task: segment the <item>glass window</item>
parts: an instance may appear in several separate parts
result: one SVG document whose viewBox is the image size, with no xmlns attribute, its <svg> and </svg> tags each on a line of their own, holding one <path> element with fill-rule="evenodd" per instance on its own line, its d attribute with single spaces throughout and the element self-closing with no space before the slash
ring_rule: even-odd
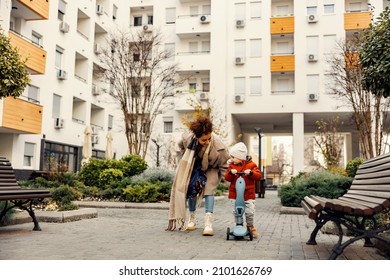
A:
<svg viewBox="0 0 390 280">
<path fill-rule="evenodd" d="M 317 6 L 308 6 L 307 9 L 307 15 L 311 15 L 315 14 L 313 15 L 317 14 Z"/>
<path fill-rule="evenodd" d="M 235 20 L 245 20 L 246 18 L 246 12 L 245 14 L 246 8 L 246 3 L 236 3 L 235 6 Z"/>
<path fill-rule="evenodd" d="M 147 16 L 148 24 L 153 25 L 153 15 L 149 15 Z"/>
<path fill-rule="evenodd" d="M 210 90 L 210 85 L 209 81 L 202 81 L 202 91 L 205 92 L 209 92 Z"/>
<path fill-rule="evenodd" d="M 260 1 L 258 2 L 251 2 L 250 5 L 250 15 L 251 19 L 261 18 L 261 12 L 262 14 L 261 7 L 261 3 Z"/>
<path fill-rule="evenodd" d="M 42 41 L 42 35 L 41 35 L 34 31 L 32 31 L 32 34 L 31 39 L 32 43 L 36 44 L 36 45 L 40 46 Z"/>
<path fill-rule="evenodd" d="M 61 96 L 57 95 L 58 94 L 53 94 L 53 99 L 52 116 L 54 118 L 58 118 L 60 117 L 61 101 Z"/>
<path fill-rule="evenodd" d="M 167 8 L 166 11 L 166 24 L 174 24 L 176 19 L 176 8 Z"/>
<path fill-rule="evenodd" d="M 133 26 L 142 26 L 142 16 L 134 16 L 134 22 Z"/>
<path fill-rule="evenodd" d="M 310 94 L 318 94 L 319 92 L 319 75 L 315 74 L 311 75 L 307 75 L 307 93 Z"/>
<path fill-rule="evenodd" d="M 33 143 L 25 142 L 24 151 L 24 166 L 33 166 L 33 160 L 35 152 L 35 144 Z"/>
<path fill-rule="evenodd" d="M 324 53 L 327 54 L 331 54 L 335 52 L 336 50 L 336 35 L 324 35 Z"/>
<path fill-rule="evenodd" d="M 236 40 L 234 41 L 235 49 L 235 57 L 244 57 L 246 56 L 245 47 L 246 47 L 245 44 L 245 40 Z"/>
<path fill-rule="evenodd" d="M 171 121 L 164 121 L 164 133 L 172 133 L 173 131 L 173 122 Z"/>
<path fill-rule="evenodd" d="M 35 86 L 31 85 L 28 85 L 28 93 L 27 91 L 28 97 L 28 101 L 36 103 L 39 103 L 39 88 Z"/>
<path fill-rule="evenodd" d="M 117 18 L 117 14 L 118 8 L 116 5 L 113 5 L 113 15 L 112 16 L 114 20 Z"/>
<path fill-rule="evenodd" d="M 333 14 L 334 12 L 334 4 L 325 4 L 324 7 L 324 13 L 327 14 Z"/>
<path fill-rule="evenodd" d="M 58 16 L 57 16 L 59 20 L 63 21 L 64 19 L 64 17 L 66 9 L 66 5 L 67 5 L 63 0 L 59 0 L 58 3 Z"/>
<path fill-rule="evenodd" d="M 250 56 L 253 57 L 261 57 L 262 53 L 262 40 L 260 39 L 251 39 L 250 42 Z"/>
<path fill-rule="evenodd" d="M 62 58 L 64 51 L 65 50 L 58 46 L 56 47 L 55 62 L 55 66 L 57 69 L 61 69 L 62 63 Z"/>
<path fill-rule="evenodd" d="M 245 93 L 245 77 L 237 77 L 235 78 L 234 79 L 234 93 L 237 95 L 244 95 Z"/>
<path fill-rule="evenodd" d="M 253 76 L 255 77 L 250 77 L 250 94 L 256 95 L 260 95 L 261 93 L 261 86 L 262 88 L 261 77 L 259 76 Z"/>
<path fill-rule="evenodd" d="M 108 115 L 108 130 L 111 130 L 113 128 L 113 124 L 114 118 L 112 115 Z"/>
</svg>

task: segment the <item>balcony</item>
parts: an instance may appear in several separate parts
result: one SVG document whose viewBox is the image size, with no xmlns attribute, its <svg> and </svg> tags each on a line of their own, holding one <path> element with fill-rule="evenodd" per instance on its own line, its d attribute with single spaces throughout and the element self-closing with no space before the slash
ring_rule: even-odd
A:
<svg viewBox="0 0 390 280">
<path fill-rule="evenodd" d="M 22 59 L 27 59 L 24 66 L 28 69 L 31 74 L 45 74 L 46 58 L 46 51 L 39 46 L 31 42 L 24 37 L 19 34 L 13 32 L 9 32 L 9 36 L 11 45 L 17 49 Z"/>
<path fill-rule="evenodd" d="M 280 34 L 290 34 L 294 33 L 295 29 L 294 28 L 294 23 L 295 19 L 292 15 L 288 17 L 274 17 L 270 19 L 270 23 L 271 35 Z"/>
<path fill-rule="evenodd" d="M 271 56 L 271 72 L 294 72 L 295 70 L 295 56 L 293 55 L 284 55 L 282 56 Z"/>
<path fill-rule="evenodd" d="M 17 0 L 12 2 L 12 16 L 16 18 L 21 18 L 27 20 L 47 20 L 49 17 L 49 0 Z"/>
<path fill-rule="evenodd" d="M 345 30 L 361 30 L 369 27 L 369 26 L 371 22 L 371 13 L 367 11 L 362 11 L 364 12 L 355 12 L 345 13 L 344 16 L 344 26 Z"/>
<path fill-rule="evenodd" d="M 212 61 L 210 58 L 210 52 L 208 51 L 200 51 L 198 52 L 178 52 L 176 57 L 176 61 L 177 61 L 179 65 L 180 71 L 184 71 L 205 70 L 209 70 L 211 66 Z"/>
<path fill-rule="evenodd" d="M 1 128 L 14 130 L 16 133 L 35 134 L 40 134 L 42 126 L 42 114 L 43 108 L 41 105 L 29 102 L 25 100 L 18 98 L 8 97 L 3 99 L 3 107 L 2 124 Z"/>
<path fill-rule="evenodd" d="M 196 34 L 206 34 L 211 32 L 211 24 L 212 19 L 210 15 L 198 14 L 200 15 L 182 15 L 177 17 L 176 22 L 176 33 L 179 38 L 184 39 L 191 38 L 195 38 Z"/>
</svg>

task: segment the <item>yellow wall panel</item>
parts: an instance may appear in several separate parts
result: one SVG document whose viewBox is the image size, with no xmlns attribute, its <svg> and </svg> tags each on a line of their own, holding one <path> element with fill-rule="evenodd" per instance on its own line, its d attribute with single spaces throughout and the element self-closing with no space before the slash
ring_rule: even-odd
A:
<svg viewBox="0 0 390 280">
<path fill-rule="evenodd" d="M 294 33 L 295 29 L 294 28 L 294 17 L 282 17 L 280 18 L 271 18 L 270 21 L 271 34 L 289 34 Z"/>
<path fill-rule="evenodd" d="M 42 118 L 43 106 L 36 104 L 23 100 L 19 98 L 8 97 L 3 99 L 3 122 L 2 126 L 5 128 L 14 129 L 22 132 L 29 133 L 37 134 L 41 133 L 42 125 Z"/>
<path fill-rule="evenodd" d="M 29 69 L 33 71 L 33 73 L 40 74 L 45 74 L 46 58 L 46 51 L 42 49 L 36 45 L 26 40 L 12 32 L 9 32 L 9 36 L 11 45 L 17 48 L 19 53 L 23 59 L 27 58 L 25 66 Z"/>
<path fill-rule="evenodd" d="M 344 14 L 344 26 L 345 30 L 359 30 L 367 28 L 371 22 L 371 13 L 369 12 L 361 12 L 357 13 L 348 13 Z"/>
<path fill-rule="evenodd" d="M 17 0 L 22 4 L 41 17 L 41 19 L 48 19 L 49 15 L 49 0 Z M 29 20 L 29 18 L 26 18 L 26 20 Z"/>
<path fill-rule="evenodd" d="M 295 56 L 271 56 L 271 72 L 291 72 L 295 71 Z"/>
</svg>

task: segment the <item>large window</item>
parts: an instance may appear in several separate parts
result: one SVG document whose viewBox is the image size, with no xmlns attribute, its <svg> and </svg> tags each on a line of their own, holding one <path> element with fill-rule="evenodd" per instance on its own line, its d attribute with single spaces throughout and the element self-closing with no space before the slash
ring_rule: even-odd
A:
<svg viewBox="0 0 390 280">
<path fill-rule="evenodd" d="M 257 2 L 251 2 L 250 5 L 250 15 L 251 19 L 260 19 L 261 17 L 261 4 L 263 4 L 259 1 L 255 1 Z"/>
<path fill-rule="evenodd" d="M 133 26 L 142 26 L 142 16 L 134 16 L 134 19 Z"/>
<path fill-rule="evenodd" d="M 43 165 L 42 170 L 46 171 L 57 172 L 67 172 L 65 171 L 73 172 L 77 172 L 78 162 L 78 147 L 61 144 L 57 143 L 49 142 L 44 142 L 44 148 Z"/>
<path fill-rule="evenodd" d="M 250 94 L 255 95 L 259 95 L 261 94 L 261 90 L 262 84 L 261 77 L 259 76 L 252 76 L 254 77 L 250 77 Z"/>
<path fill-rule="evenodd" d="M 61 96 L 57 95 L 58 94 L 53 94 L 53 100 L 52 113 L 52 117 L 55 118 L 60 118 L 61 108 Z"/>
<path fill-rule="evenodd" d="M 238 77 L 234 78 L 234 91 L 235 95 L 245 95 L 245 77 Z"/>
<path fill-rule="evenodd" d="M 261 57 L 262 53 L 262 40 L 260 39 L 251 39 L 250 42 L 250 56 L 253 57 Z"/>
<path fill-rule="evenodd" d="M 174 24 L 176 21 L 176 8 L 167 8 L 166 11 L 166 24 Z"/>
<path fill-rule="evenodd" d="M 25 142 L 24 151 L 24 157 L 23 164 L 24 166 L 33 167 L 33 162 L 35 151 L 35 144 L 33 143 Z"/>
</svg>

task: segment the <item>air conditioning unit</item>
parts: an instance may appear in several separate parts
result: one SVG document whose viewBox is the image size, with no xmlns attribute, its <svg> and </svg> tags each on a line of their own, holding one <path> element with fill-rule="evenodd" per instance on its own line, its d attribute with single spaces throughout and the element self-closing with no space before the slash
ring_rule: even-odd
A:
<svg viewBox="0 0 390 280">
<path fill-rule="evenodd" d="M 245 26 L 245 20 L 236 20 L 236 26 L 237 28 L 241 28 Z"/>
<path fill-rule="evenodd" d="M 207 101 L 208 100 L 208 96 L 207 92 L 201 92 L 199 95 L 199 100 L 203 101 Z"/>
<path fill-rule="evenodd" d="M 61 80 L 66 80 L 67 78 L 67 72 L 65 70 L 59 69 L 57 72 L 57 78 Z"/>
<path fill-rule="evenodd" d="M 92 134 L 91 139 L 92 144 L 98 144 L 100 139 L 99 140 L 99 136 L 97 135 L 93 135 Z"/>
<path fill-rule="evenodd" d="M 64 126 L 64 120 L 60 118 L 55 118 L 54 121 L 54 127 L 58 129 L 63 128 Z"/>
<path fill-rule="evenodd" d="M 103 15 L 104 10 L 103 12 L 103 6 L 101 5 L 96 5 L 96 13 L 99 15 Z"/>
<path fill-rule="evenodd" d="M 318 59 L 317 55 L 313 54 L 308 54 L 308 57 L 307 58 L 309 62 L 316 62 Z"/>
<path fill-rule="evenodd" d="M 237 65 L 241 65 L 245 63 L 245 58 L 243 57 L 236 57 L 235 60 L 235 64 Z"/>
<path fill-rule="evenodd" d="M 307 22 L 310 23 L 314 23 L 318 21 L 318 16 L 314 14 L 310 14 L 312 15 L 308 15 L 307 18 Z"/>
<path fill-rule="evenodd" d="M 101 45 L 97 43 L 94 45 L 94 53 L 96 54 L 100 54 L 102 51 Z"/>
<path fill-rule="evenodd" d="M 99 87 L 95 85 L 93 85 L 92 88 L 92 94 L 96 96 L 101 94 L 101 91 Z"/>
<path fill-rule="evenodd" d="M 244 95 L 240 94 L 236 94 L 234 98 L 235 99 L 235 103 L 243 103 L 244 101 Z"/>
<path fill-rule="evenodd" d="M 204 15 L 200 16 L 200 22 L 203 23 L 209 23 L 210 21 L 210 16 L 208 15 Z"/>
<path fill-rule="evenodd" d="M 309 101 L 313 102 L 314 101 L 318 101 L 318 95 L 313 93 L 309 94 L 308 97 Z"/>
<path fill-rule="evenodd" d="M 144 25 L 143 28 L 144 32 L 152 32 L 153 28 L 153 25 L 149 24 L 148 25 Z"/>
<path fill-rule="evenodd" d="M 70 27 L 68 23 L 62 21 L 59 26 L 59 30 L 64 33 L 70 32 L 69 31 L 69 29 Z"/>
</svg>

